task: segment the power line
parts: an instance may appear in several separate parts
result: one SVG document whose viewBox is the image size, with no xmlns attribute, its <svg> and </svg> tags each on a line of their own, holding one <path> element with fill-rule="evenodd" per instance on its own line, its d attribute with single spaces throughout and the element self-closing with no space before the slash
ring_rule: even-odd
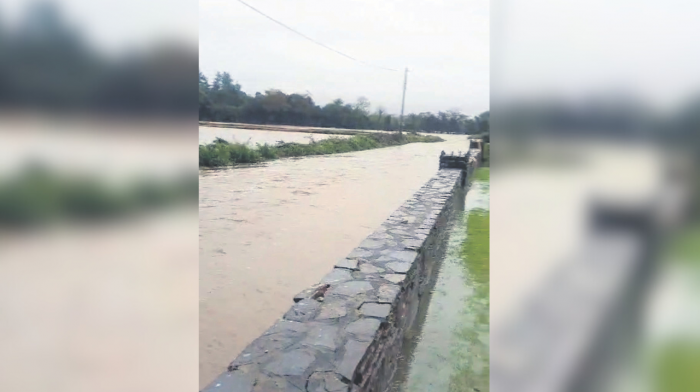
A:
<svg viewBox="0 0 700 392">
<path fill-rule="evenodd" d="M 390 71 L 398 71 L 398 70 L 367 63 L 332 48 L 310 37 L 309 37 L 298 31 L 271 17 L 247 3 L 242 0 L 237 0 L 242 4 L 277 24 L 283 27 L 324 48 L 334 52 L 340 55 L 349 59 L 367 66 L 373 67 Z"/>
</svg>

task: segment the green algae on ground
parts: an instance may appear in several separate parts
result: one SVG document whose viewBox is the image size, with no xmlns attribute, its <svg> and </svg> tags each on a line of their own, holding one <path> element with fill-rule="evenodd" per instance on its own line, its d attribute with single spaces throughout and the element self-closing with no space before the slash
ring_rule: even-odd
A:
<svg viewBox="0 0 700 392">
<path fill-rule="evenodd" d="M 689 267 L 696 268 L 700 267 L 700 242 L 696 240 L 700 237 L 700 222 L 695 221 L 679 232 L 669 243 L 666 250 L 666 258 L 680 264 L 686 265 Z"/>
<path fill-rule="evenodd" d="M 489 270 L 489 219 L 489 168 L 480 168 L 470 178 L 470 189 L 465 198 L 464 212 L 458 212 L 447 228 L 449 235 L 444 258 L 440 264 L 435 285 L 428 295 L 420 300 L 430 305 L 419 308 L 418 323 L 407 332 L 403 353 L 399 358 L 399 368 L 391 392 L 489 392 L 489 292 L 488 288 Z"/>
<path fill-rule="evenodd" d="M 484 182 L 488 183 L 490 179 L 490 168 L 488 167 L 481 167 L 476 169 L 472 175 L 472 181 L 475 181 Z"/>
<path fill-rule="evenodd" d="M 476 390 L 487 392 L 489 388 L 489 354 L 488 350 L 489 310 L 489 211 L 484 209 L 472 209 L 467 216 L 467 236 L 461 251 L 461 257 L 466 278 L 474 289 L 474 295 L 466 299 L 463 312 L 473 315 L 473 322 L 459 327 L 455 331 L 455 338 L 467 344 L 454 347 L 467 347 L 467 350 L 456 348 L 451 355 L 455 360 L 453 366 L 455 370 L 450 378 L 449 392 L 472 392 Z"/>
<path fill-rule="evenodd" d="M 435 392 L 462 391 L 474 392 L 475 389 L 484 392 L 489 391 L 489 301 L 488 296 L 478 295 L 481 285 L 472 278 L 464 262 L 463 255 L 464 244 L 467 238 L 467 224 L 469 212 L 475 210 L 488 211 L 489 203 L 487 183 L 482 181 L 473 183 L 465 199 L 464 213 L 459 212 L 448 228 L 449 237 L 444 258 L 440 265 L 436 283 L 427 300 L 429 302 L 424 319 L 416 328 L 416 339 L 410 339 L 400 363 L 394 391 L 407 392 L 418 392 L 431 391 Z"/>
<path fill-rule="evenodd" d="M 674 308 L 675 317 L 665 316 L 672 321 L 666 326 L 667 330 L 672 332 L 649 346 L 648 350 L 651 357 L 650 363 L 653 387 L 652 392 L 680 392 L 700 389 L 700 341 L 698 333 L 685 333 L 687 319 L 677 317 L 680 313 L 693 314 L 697 312 L 698 295 L 697 284 L 700 277 L 700 242 L 696 239 L 700 238 L 700 223 L 696 220 L 691 222 L 672 238 L 665 247 L 662 259 L 665 263 L 664 268 L 674 273 L 667 272 L 663 275 L 671 276 L 676 275 L 684 279 L 662 278 L 658 280 L 668 279 L 669 283 L 659 285 L 673 287 L 672 294 L 665 298 L 666 307 Z"/>
<path fill-rule="evenodd" d="M 462 246 L 461 257 L 465 266 L 467 273 L 472 282 L 478 284 L 483 292 L 478 294 L 488 297 L 489 281 L 489 232 L 490 228 L 489 209 L 475 208 L 468 212 L 466 225 L 467 237 Z M 488 182 L 490 178 L 490 171 L 488 167 L 482 167 L 476 169 L 473 174 L 472 181 L 479 184 L 481 191 L 488 193 Z"/>
<path fill-rule="evenodd" d="M 469 212 L 467 219 L 467 237 L 463 245 L 461 255 L 470 279 L 484 290 L 483 294 L 488 297 L 489 279 L 489 255 L 490 249 L 489 245 L 490 215 L 489 211 L 484 209 L 474 209 Z"/>
<path fill-rule="evenodd" d="M 673 392 L 680 392 L 694 390 L 700 385 L 700 374 L 697 369 L 700 369 L 700 344 L 696 341 L 677 338 L 675 341 L 668 343 L 662 347 L 657 354 L 654 385 L 654 391 Z"/>
<path fill-rule="evenodd" d="M 463 312 L 472 316 L 473 321 L 460 326 L 454 331 L 454 337 L 465 344 L 455 344 L 451 354 L 454 371 L 450 377 L 449 392 L 472 392 L 476 390 L 483 392 L 489 392 L 489 261 L 490 249 L 489 245 L 490 215 L 488 209 L 480 208 L 475 208 L 468 211 L 466 218 L 466 237 L 462 245 L 460 256 L 467 285 L 474 288 L 474 294 L 466 298 Z M 488 194 L 489 168 L 477 168 L 472 178 L 480 191 Z"/>
</svg>

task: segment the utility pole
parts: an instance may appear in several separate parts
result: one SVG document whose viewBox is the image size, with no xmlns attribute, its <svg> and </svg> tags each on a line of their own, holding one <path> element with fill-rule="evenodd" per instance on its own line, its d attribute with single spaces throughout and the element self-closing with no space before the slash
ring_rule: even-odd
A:
<svg viewBox="0 0 700 392">
<path fill-rule="evenodd" d="M 403 120 L 404 114 L 405 94 L 406 94 L 407 78 L 407 74 L 408 70 L 409 69 L 405 68 L 403 91 L 402 102 L 400 120 L 399 129 L 400 133 L 403 129 L 404 124 Z"/>
</svg>

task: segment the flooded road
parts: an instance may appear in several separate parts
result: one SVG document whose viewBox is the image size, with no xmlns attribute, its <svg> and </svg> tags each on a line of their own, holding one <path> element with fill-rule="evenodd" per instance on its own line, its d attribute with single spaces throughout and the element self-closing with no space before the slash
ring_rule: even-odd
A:
<svg viewBox="0 0 700 392">
<path fill-rule="evenodd" d="M 468 147 L 466 136 L 440 135 L 447 141 L 440 143 L 415 143 L 402 146 L 343 154 L 272 161 L 262 166 L 242 168 L 200 171 L 200 387 L 204 386 L 225 369 L 229 362 L 249 343 L 282 316 L 291 305 L 293 295 L 315 283 L 332 268 L 337 259 L 344 257 L 438 171 L 440 151 L 465 151 Z"/>
<path fill-rule="evenodd" d="M 218 137 L 230 142 L 249 143 L 253 145 L 257 143 L 264 144 L 275 144 L 279 141 L 301 143 L 309 143 L 313 140 L 317 141 L 333 137 L 347 138 L 347 135 L 339 135 L 299 132 L 276 131 L 256 130 L 229 128 L 207 127 L 199 127 L 199 144 L 207 144 L 212 142 Z"/>
</svg>

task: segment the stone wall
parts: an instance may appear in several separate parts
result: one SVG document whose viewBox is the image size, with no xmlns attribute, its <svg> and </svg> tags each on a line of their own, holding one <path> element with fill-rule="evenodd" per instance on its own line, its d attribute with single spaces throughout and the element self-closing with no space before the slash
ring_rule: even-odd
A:
<svg viewBox="0 0 700 392">
<path fill-rule="evenodd" d="M 344 259 L 339 260 L 332 271 L 325 276 L 318 285 L 305 290 L 294 297 L 294 304 L 282 318 L 251 344 L 231 363 L 228 369 L 202 391 L 209 392 L 296 391 L 325 392 L 348 391 L 385 391 L 390 384 L 397 368 L 397 360 L 402 350 L 405 332 L 415 321 L 422 294 L 434 284 L 436 267 L 445 250 L 447 234 L 445 228 L 457 205 L 463 203 L 467 176 L 479 162 L 480 150 L 472 150 L 463 156 L 468 167 L 443 168 Z"/>
</svg>

